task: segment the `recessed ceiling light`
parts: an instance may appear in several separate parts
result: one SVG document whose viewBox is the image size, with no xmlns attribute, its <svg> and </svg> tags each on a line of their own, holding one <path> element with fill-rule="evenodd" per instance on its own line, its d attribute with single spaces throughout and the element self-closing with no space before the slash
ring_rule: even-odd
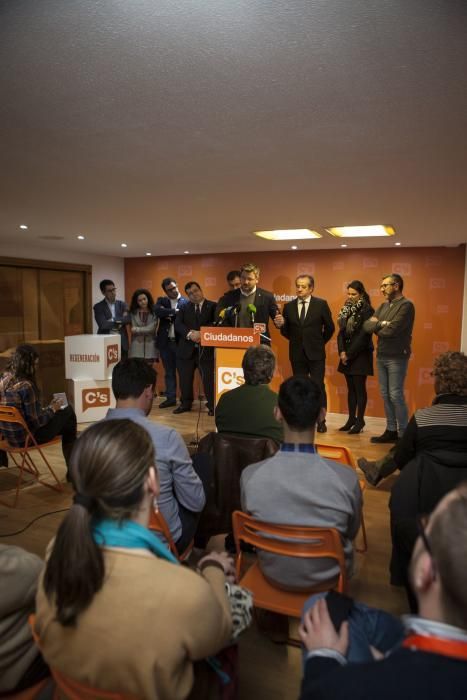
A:
<svg viewBox="0 0 467 700">
<path fill-rule="evenodd" d="M 124 248 L 128 247 L 127 246 L 127 244 L 125 243 L 121 243 L 121 247 Z"/>
<path fill-rule="evenodd" d="M 401 242 L 397 242 L 396 241 L 395 246 L 401 246 Z"/>
<path fill-rule="evenodd" d="M 341 244 L 341 247 L 346 248 L 347 246 L 347 244 Z"/>
<path fill-rule="evenodd" d="M 327 232 L 336 237 L 373 237 L 394 235 L 395 231 L 391 226 L 379 225 L 371 225 L 367 226 L 350 226 L 326 228 Z"/>
<path fill-rule="evenodd" d="M 185 249 L 184 254 L 188 254 L 191 252 L 187 250 L 186 251 Z"/>
<path fill-rule="evenodd" d="M 150 252 L 146 252 L 145 254 L 146 256 L 150 256 L 153 254 Z"/>
<path fill-rule="evenodd" d="M 27 230 L 28 228 L 28 226 L 24 224 L 22 224 L 18 227 L 23 230 Z"/>
<path fill-rule="evenodd" d="M 321 238 L 322 236 L 318 232 L 307 229 L 291 229 L 287 230 L 254 231 L 254 235 L 269 240 L 291 240 L 306 239 Z"/>
<path fill-rule="evenodd" d="M 298 248 L 298 246 L 294 245 L 292 245 L 291 248 L 293 250 L 297 250 Z"/>
<path fill-rule="evenodd" d="M 77 235 L 77 239 L 80 240 L 85 240 L 85 237 L 82 235 Z"/>
</svg>

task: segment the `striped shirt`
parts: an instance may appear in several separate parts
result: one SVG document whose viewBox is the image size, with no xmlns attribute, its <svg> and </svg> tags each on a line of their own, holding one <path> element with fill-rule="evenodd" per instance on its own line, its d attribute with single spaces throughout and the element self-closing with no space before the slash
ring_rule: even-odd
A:
<svg viewBox="0 0 467 700">
<path fill-rule="evenodd" d="M 55 413 L 52 408 L 42 408 L 39 399 L 39 393 L 37 387 L 28 379 L 17 379 L 12 373 L 7 371 L 0 377 L 0 405 L 14 407 L 18 409 L 33 434 L 41 427 L 47 424 Z M 23 428 L 18 424 L 8 424 L 0 422 L 0 432 L 11 447 L 21 447 L 25 445 L 26 434 Z"/>
</svg>

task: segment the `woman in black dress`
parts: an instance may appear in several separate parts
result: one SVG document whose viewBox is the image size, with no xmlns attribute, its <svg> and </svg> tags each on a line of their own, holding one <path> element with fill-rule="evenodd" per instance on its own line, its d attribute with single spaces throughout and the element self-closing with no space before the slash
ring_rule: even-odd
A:
<svg viewBox="0 0 467 700">
<path fill-rule="evenodd" d="M 337 370 L 345 375 L 348 389 L 348 406 L 349 416 L 347 422 L 339 430 L 348 431 L 350 435 L 360 433 L 365 425 L 364 416 L 367 401 L 366 377 L 373 374 L 373 346 L 371 334 L 367 334 L 363 329 L 363 323 L 374 314 L 368 294 L 361 281 L 355 280 L 347 285 L 347 300 L 338 315 L 338 321 L 339 331 L 337 340 L 340 360 Z"/>
</svg>

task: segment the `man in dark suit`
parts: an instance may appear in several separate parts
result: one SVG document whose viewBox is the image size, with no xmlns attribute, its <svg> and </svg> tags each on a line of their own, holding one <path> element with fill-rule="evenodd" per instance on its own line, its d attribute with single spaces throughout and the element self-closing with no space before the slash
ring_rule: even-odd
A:
<svg viewBox="0 0 467 700">
<path fill-rule="evenodd" d="M 214 357 L 213 348 L 201 346 L 199 329 L 203 326 L 213 325 L 215 319 L 216 303 L 205 299 L 200 285 L 194 281 L 190 281 L 184 286 L 189 300 L 179 311 L 175 320 L 175 330 L 179 337 L 176 351 L 181 393 L 181 404 L 174 410 L 175 414 L 183 413 L 191 410 L 193 399 L 193 382 L 195 369 L 197 368 L 201 376 L 207 401 L 209 415 L 214 415 Z"/>
<path fill-rule="evenodd" d="M 276 324 L 281 329 L 281 334 L 289 340 L 289 357 L 294 375 L 301 375 L 308 376 L 321 388 L 322 398 L 323 418 L 317 423 L 317 431 L 323 434 L 327 430 L 324 418 L 327 405 L 327 399 L 324 382 L 325 366 L 325 345 L 333 335 L 335 327 L 327 301 L 312 296 L 314 288 L 314 278 L 309 275 L 301 275 L 295 279 L 297 299 L 285 304 L 282 316 L 277 317 Z"/>
<path fill-rule="evenodd" d="M 177 314 L 182 306 L 187 302 L 187 299 L 181 295 L 178 289 L 177 282 L 171 277 L 163 278 L 161 286 L 167 296 L 158 298 L 153 310 L 155 315 L 159 320 L 159 324 L 157 334 L 157 346 L 159 350 L 165 373 L 166 393 L 166 399 L 159 406 L 159 408 L 168 408 L 176 405 L 176 348 L 178 340 L 178 336 L 175 329 L 175 321 Z"/>
<path fill-rule="evenodd" d="M 223 325 L 243 327 L 253 327 L 253 324 L 261 324 L 265 327 L 262 331 L 261 341 L 270 345 L 268 322 L 270 318 L 274 321 L 280 312 L 272 293 L 258 287 L 260 269 L 256 265 L 249 263 L 243 265 L 240 270 L 240 277 L 241 283 L 240 288 L 225 293 L 219 301 L 216 310 L 216 318 L 222 319 Z"/>
<path fill-rule="evenodd" d="M 126 359 L 129 347 L 126 326 L 131 321 L 126 302 L 122 301 L 116 299 L 116 288 L 114 282 L 108 279 L 105 279 L 100 282 L 100 289 L 105 298 L 102 301 L 95 304 L 93 308 L 96 323 L 98 327 L 98 334 L 119 334 L 121 338 L 121 351 L 122 359 Z"/>
</svg>

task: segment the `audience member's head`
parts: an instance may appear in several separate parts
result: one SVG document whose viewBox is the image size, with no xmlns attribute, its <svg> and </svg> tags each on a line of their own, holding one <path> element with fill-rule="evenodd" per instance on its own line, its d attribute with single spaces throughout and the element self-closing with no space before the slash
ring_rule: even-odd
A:
<svg viewBox="0 0 467 700">
<path fill-rule="evenodd" d="M 280 386 L 278 398 L 278 416 L 282 418 L 288 428 L 294 431 L 305 431 L 314 430 L 321 409 L 322 401 L 321 392 L 319 386 L 307 377 L 301 376 L 293 376 L 284 381 Z"/>
<path fill-rule="evenodd" d="M 461 396 L 467 396 L 467 356 L 462 352 L 452 351 L 448 351 L 437 357 L 434 362 L 433 375 L 435 379 L 435 390 L 436 394 L 453 394 Z"/>
<path fill-rule="evenodd" d="M 10 360 L 8 366 L 13 375 L 18 379 L 25 379 L 35 383 L 36 379 L 36 375 L 35 375 L 39 357 L 37 350 L 32 345 L 26 344 L 18 345 Z"/>
<path fill-rule="evenodd" d="M 248 348 L 243 357 L 242 365 L 245 382 L 247 384 L 256 386 L 262 384 L 269 384 L 273 376 L 276 362 L 274 354 L 270 347 L 265 345 L 260 345 Z"/>
<path fill-rule="evenodd" d="M 464 482 L 447 494 L 438 504 L 425 525 L 424 534 L 418 538 L 413 552 L 410 570 L 412 586 L 418 600 L 422 616 L 429 617 L 440 609 L 442 621 L 467 630 L 467 482 Z"/>
<path fill-rule="evenodd" d="M 232 291 L 239 288 L 241 286 L 240 271 L 238 270 L 232 270 L 227 274 L 226 278 L 229 288 Z"/>
<path fill-rule="evenodd" d="M 75 444 L 71 460 L 73 479 L 77 492 L 73 504 L 59 528 L 46 569 L 44 585 L 49 598 L 55 597 L 58 621 L 63 625 L 73 625 L 78 615 L 86 609 L 103 583 L 105 574 L 104 559 L 100 548 L 92 537 L 92 523 L 107 519 L 122 521 L 138 517 L 144 504 L 149 510 L 149 502 L 158 491 L 154 445 L 146 430 L 132 421 L 124 419 L 103 421 L 88 428 Z"/>
<path fill-rule="evenodd" d="M 121 407 L 124 402 L 127 405 L 134 405 L 144 410 L 147 415 L 150 411 L 152 406 L 157 375 L 155 370 L 143 358 L 129 358 L 120 361 L 113 369 L 112 378 L 112 389 L 117 402 L 117 407 Z"/>
<path fill-rule="evenodd" d="M 140 288 L 133 293 L 130 305 L 130 312 L 134 314 L 139 310 L 148 311 L 152 311 L 154 304 L 153 298 L 151 292 L 144 288 Z"/>
</svg>

